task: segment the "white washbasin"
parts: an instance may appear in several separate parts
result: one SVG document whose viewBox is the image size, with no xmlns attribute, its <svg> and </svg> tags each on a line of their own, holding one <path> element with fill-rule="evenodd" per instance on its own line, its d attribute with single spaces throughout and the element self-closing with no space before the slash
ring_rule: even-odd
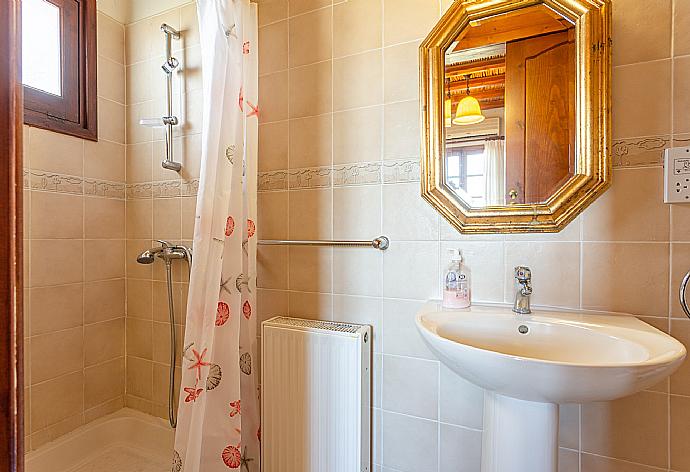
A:
<svg viewBox="0 0 690 472">
<path fill-rule="evenodd" d="M 439 303 L 429 302 L 417 316 L 416 321 L 419 331 L 430 348 L 444 364 L 466 379 L 487 389 L 512 397 L 533 401 L 559 403 L 576 403 L 614 399 L 634 393 L 654 385 L 676 370 L 686 355 L 685 347 L 672 337 L 631 316 L 607 314 L 586 314 L 566 311 L 536 310 L 530 315 L 515 315 L 508 306 L 473 306 L 466 310 L 442 311 Z M 527 327 L 527 332 L 523 334 L 519 332 L 519 327 Z"/>
<path fill-rule="evenodd" d="M 464 378 L 485 389 L 482 472 L 555 472 L 557 468 L 558 428 L 558 404 L 610 400 L 629 395 L 657 384 L 676 370 L 685 358 L 687 350 L 679 341 L 634 317 L 625 315 L 536 309 L 529 315 L 517 315 L 507 306 L 474 306 L 465 310 L 443 310 L 439 302 L 428 302 L 416 316 L 416 325 L 421 335 L 434 354 L 448 367 Z"/>
</svg>

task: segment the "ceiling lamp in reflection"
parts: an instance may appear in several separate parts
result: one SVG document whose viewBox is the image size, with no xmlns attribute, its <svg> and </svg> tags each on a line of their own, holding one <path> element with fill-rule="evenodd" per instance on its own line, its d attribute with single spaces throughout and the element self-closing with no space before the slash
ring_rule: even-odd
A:
<svg viewBox="0 0 690 472">
<path fill-rule="evenodd" d="M 446 98 L 444 104 L 444 119 L 446 128 L 450 128 L 452 125 L 452 102 L 450 92 L 450 79 L 446 78 L 445 84 L 446 92 Z"/>
<path fill-rule="evenodd" d="M 455 117 L 453 120 L 453 124 L 462 125 L 470 125 L 479 123 L 485 120 L 485 116 L 483 114 L 478 100 L 470 95 L 469 82 L 469 75 L 467 78 L 467 96 L 461 100 L 458 106 Z"/>
</svg>

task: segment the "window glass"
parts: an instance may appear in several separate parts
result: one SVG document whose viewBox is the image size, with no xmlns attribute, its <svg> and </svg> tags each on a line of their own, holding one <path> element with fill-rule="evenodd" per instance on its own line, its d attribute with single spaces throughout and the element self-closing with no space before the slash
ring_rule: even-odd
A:
<svg viewBox="0 0 690 472">
<path fill-rule="evenodd" d="M 24 85 L 58 96 L 62 95 L 61 84 L 61 49 L 60 8 L 45 0 L 22 0 L 22 80 Z"/>
</svg>

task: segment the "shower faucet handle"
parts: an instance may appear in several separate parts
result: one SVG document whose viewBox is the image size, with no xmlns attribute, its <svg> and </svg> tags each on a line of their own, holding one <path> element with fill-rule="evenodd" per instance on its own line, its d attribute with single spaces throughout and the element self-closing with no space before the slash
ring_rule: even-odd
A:
<svg viewBox="0 0 690 472">
<path fill-rule="evenodd" d="M 173 246 L 170 242 L 163 240 L 157 240 L 159 239 L 155 240 L 160 243 L 163 248 L 169 248 Z"/>
</svg>

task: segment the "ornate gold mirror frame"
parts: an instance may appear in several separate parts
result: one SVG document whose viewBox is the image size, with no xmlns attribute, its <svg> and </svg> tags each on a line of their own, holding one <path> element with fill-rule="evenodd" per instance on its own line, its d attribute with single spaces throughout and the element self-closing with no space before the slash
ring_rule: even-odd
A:
<svg viewBox="0 0 690 472">
<path fill-rule="evenodd" d="M 420 46 L 420 95 L 422 134 L 421 195 L 444 216 L 459 231 L 467 233 L 559 232 L 609 187 L 611 180 L 610 144 L 611 140 L 611 92 L 611 0 L 456 0 Z M 445 51 L 469 23 L 540 4 L 555 11 L 574 24 L 576 35 L 576 139 L 575 174 L 544 203 L 473 208 L 460 201 L 443 182 L 445 142 L 444 119 L 444 65 Z"/>
</svg>

